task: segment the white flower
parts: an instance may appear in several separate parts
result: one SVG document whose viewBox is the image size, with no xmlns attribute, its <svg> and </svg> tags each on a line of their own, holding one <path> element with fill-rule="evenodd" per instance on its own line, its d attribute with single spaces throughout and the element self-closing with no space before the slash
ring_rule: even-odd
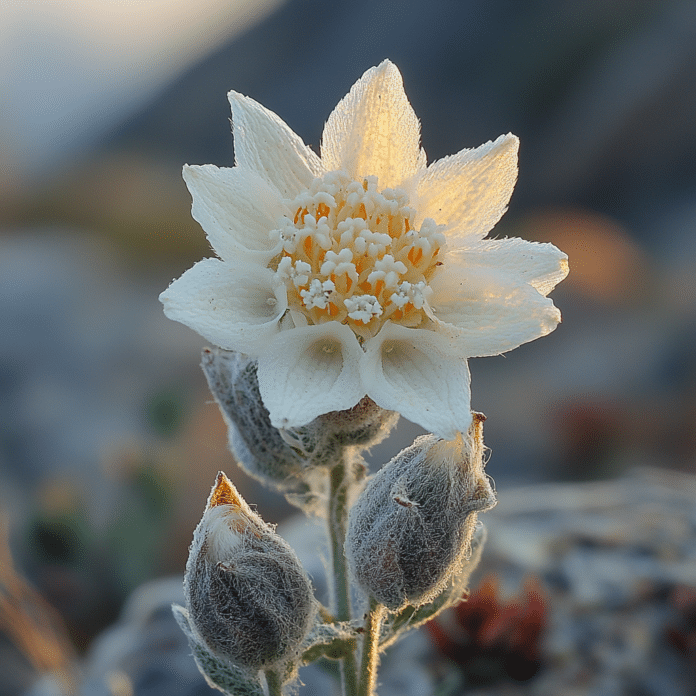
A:
<svg viewBox="0 0 696 696">
<path fill-rule="evenodd" d="M 275 427 L 298 427 L 327 412 L 352 408 L 365 394 L 385 409 L 394 410 L 447 440 L 467 431 L 471 422 L 468 357 L 499 354 L 551 332 L 560 320 L 560 313 L 546 296 L 568 273 L 567 256 L 553 246 L 516 239 L 484 239 L 505 211 L 516 180 L 518 139 L 510 134 L 427 165 L 418 120 L 404 93 L 400 73 L 390 61 L 368 70 L 328 117 L 318 157 L 280 118 L 251 99 L 230 91 L 236 159 L 236 167 L 186 166 L 183 175 L 193 198 L 192 215 L 202 226 L 219 258 L 202 260 L 160 295 L 167 317 L 182 322 L 218 346 L 257 357 L 261 395 Z"/>
</svg>

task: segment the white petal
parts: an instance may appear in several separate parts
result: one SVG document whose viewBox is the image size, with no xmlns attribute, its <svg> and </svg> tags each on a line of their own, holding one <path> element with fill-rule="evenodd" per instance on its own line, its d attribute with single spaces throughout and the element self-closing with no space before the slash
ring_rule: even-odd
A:
<svg viewBox="0 0 696 696">
<path fill-rule="evenodd" d="M 567 276 L 569 268 L 567 255 L 551 244 L 531 242 L 518 238 L 498 239 L 477 241 L 469 247 L 452 250 L 447 255 L 447 264 L 453 263 L 462 268 L 466 268 L 478 266 L 496 269 L 514 279 L 528 283 L 545 297 L 560 282 Z"/>
<path fill-rule="evenodd" d="M 316 176 L 321 176 L 323 169 L 319 157 L 275 114 L 252 99 L 231 91 L 228 95 L 232 111 L 235 158 L 236 163 L 242 168 L 253 171 L 272 185 L 286 198 L 293 198 L 302 190 L 306 189 Z"/>
<path fill-rule="evenodd" d="M 431 280 L 430 287 L 434 290 L 429 302 L 438 320 L 438 332 L 455 339 L 463 355 L 469 357 L 499 354 L 547 334 L 554 330 L 561 319 L 560 313 L 550 300 L 542 295 L 528 283 L 518 281 L 499 271 L 482 268 L 453 268 L 451 264 L 446 266 Z"/>
<path fill-rule="evenodd" d="M 234 261 L 242 254 L 253 258 L 263 265 L 279 252 L 281 244 L 279 240 L 273 241 L 269 233 L 277 227 L 278 218 L 287 212 L 278 191 L 252 172 L 234 168 L 219 168 L 213 165 L 192 166 L 186 165 L 183 171 L 183 177 L 193 198 L 192 215 L 204 230 L 212 246 L 222 259 Z"/>
<path fill-rule="evenodd" d="M 356 178 L 372 175 L 377 175 L 380 188 L 399 187 L 412 177 L 424 163 L 419 145 L 420 124 L 404 92 L 402 78 L 396 66 L 387 60 L 366 72 L 355 84 L 330 115 L 323 132 L 321 148 L 322 161 L 327 171 L 343 169 Z"/>
<path fill-rule="evenodd" d="M 363 353 L 352 331 L 344 325 L 332 321 L 317 325 L 291 329 L 280 333 L 258 358 L 258 373 L 260 390 L 265 405 L 269 411 L 272 424 L 280 429 L 304 425 L 323 413 L 351 408 L 365 395 L 359 372 L 359 362 Z"/>
<path fill-rule="evenodd" d="M 467 362 L 459 353 L 455 342 L 432 331 L 421 329 L 411 329 L 387 321 L 379 334 L 365 343 L 366 354 L 362 364 L 362 375 L 369 396 L 382 408 L 398 411 L 406 418 L 445 439 L 455 439 L 457 432 L 466 432 L 471 422 L 470 397 L 470 377 Z"/>
<path fill-rule="evenodd" d="M 160 296 L 167 317 L 185 324 L 219 347 L 254 355 L 259 353 L 279 330 L 278 322 L 287 308 L 287 299 L 284 286 L 273 288 L 273 272 L 260 266 L 232 264 L 215 259 L 204 259 L 196 264 L 168 287 Z"/>
<path fill-rule="evenodd" d="M 498 137 L 497 141 L 487 143 L 475 149 L 465 150 L 437 161 L 430 165 L 418 185 L 418 214 L 420 219 L 433 218 L 437 223 L 446 225 L 448 243 L 455 248 L 468 237 L 475 236 L 482 239 L 501 218 L 507 208 L 517 177 L 517 154 L 519 142 L 516 136 L 509 134 Z"/>
</svg>

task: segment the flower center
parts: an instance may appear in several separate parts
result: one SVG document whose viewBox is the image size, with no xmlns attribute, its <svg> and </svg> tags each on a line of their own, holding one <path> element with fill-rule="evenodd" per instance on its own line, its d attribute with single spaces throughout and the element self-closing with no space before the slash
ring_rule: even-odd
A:
<svg viewBox="0 0 696 696">
<path fill-rule="evenodd" d="M 286 285 L 290 310 L 301 312 L 311 325 L 333 320 L 346 324 L 361 338 L 366 339 L 377 334 L 384 322 L 389 320 L 411 327 L 419 327 L 431 312 L 427 301 L 431 291 L 429 284 L 437 266 L 441 265 L 445 235 L 432 219 L 425 219 L 419 230 L 414 227 L 415 210 L 408 206 L 408 195 L 401 189 L 378 189 L 377 177 L 367 177 L 362 181 L 355 181 L 344 172 L 332 172 L 314 180 L 309 189 L 286 203 L 294 213 L 294 218 L 283 217 L 278 228 L 271 233 L 274 239 L 282 241 L 283 249 L 270 265 L 276 272 L 276 279 Z"/>
</svg>

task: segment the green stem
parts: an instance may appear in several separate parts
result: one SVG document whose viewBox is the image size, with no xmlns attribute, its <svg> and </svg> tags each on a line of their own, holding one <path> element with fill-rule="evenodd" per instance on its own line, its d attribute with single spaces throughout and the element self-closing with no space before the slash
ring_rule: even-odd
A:
<svg viewBox="0 0 696 696">
<path fill-rule="evenodd" d="M 265 673 L 269 696 L 282 696 L 282 679 L 278 671 L 272 670 L 267 670 Z"/>
<path fill-rule="evenodd" d="M 330 474 L 329 526 L 331 546 L 332 562 L 334 577 L 334 612 L 338 621 L 348 621 L 351 617 L 350 587 L 349 583 L 344 550 L 348 509 L 348 493 L 351 481 L 346 462 L 341 462 L 332 468 Z"/>
<path fill-rule="evenodd" d="M 357 674 L 357 663 L 354 651 L 351 652 L 343 658 L 342 657 L 340 666 L 341 670 L 341 679 L 343 692 L 344 696 L 356 696 L 358 687 Z"/>
<path fill-rule="evenodd" d="M 386 608 L 374 600 L 371 600 L 369 613 L 366 618 L 360 673 L 360 679 L 358 687 L 357 696 L 374 696 L 376 683 L 377 669 L 379 662 L 379 644 L 382 621 L 386 613 Z"/>
<path fill-rule="evenodd" d="M 330 472 L 329 520 L 328 524 L 332 559 L 333 577 L 334 611 L 337 621 L 349 621 L 351 617 L 350 585 L 344 550 L 348 511 L 348 498 L 351 485 L 354 484 L 350 456 L 347 452 L 342 461 L 336 464 Z M 344 696 L 354 696 L 357 692 L 357 664 L 355 656 L 353 652 L 341 659 L 341 670 L 342 692 Z"/>
</svg>

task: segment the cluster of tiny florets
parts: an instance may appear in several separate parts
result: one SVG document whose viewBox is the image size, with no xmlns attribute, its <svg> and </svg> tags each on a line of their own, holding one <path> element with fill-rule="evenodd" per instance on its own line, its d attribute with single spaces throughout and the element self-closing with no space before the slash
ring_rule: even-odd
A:
<svg viewBox="0 0 696 696">
<path fill-rule="evenodd" d="M 440 227 L 430 218 L 425 219 L 418 230 L 415 224 L 416 211 L 408 205 L 408 196 L 403 189 L 378 189 L 378 177 L 371 176 L 357 182 L 343 172 L 332 172 L 314 180 L 311 187 L 286 204 L 292 215 L 283 217 L 277 229 L 271 232 L 272 239 L 282 242 L 282 252 L 271 263 L 278 280 L 286 285 L 290 307 L 303 313 L 311 325 L 333 320 L 348 324 L 358 336 L 365 338 L 375 335 L 387 319 L 412 327 L 421 326 L 428 314 L 429 283 L 437 267 L 442 264 L 445 239 Z"/>
</svg>

